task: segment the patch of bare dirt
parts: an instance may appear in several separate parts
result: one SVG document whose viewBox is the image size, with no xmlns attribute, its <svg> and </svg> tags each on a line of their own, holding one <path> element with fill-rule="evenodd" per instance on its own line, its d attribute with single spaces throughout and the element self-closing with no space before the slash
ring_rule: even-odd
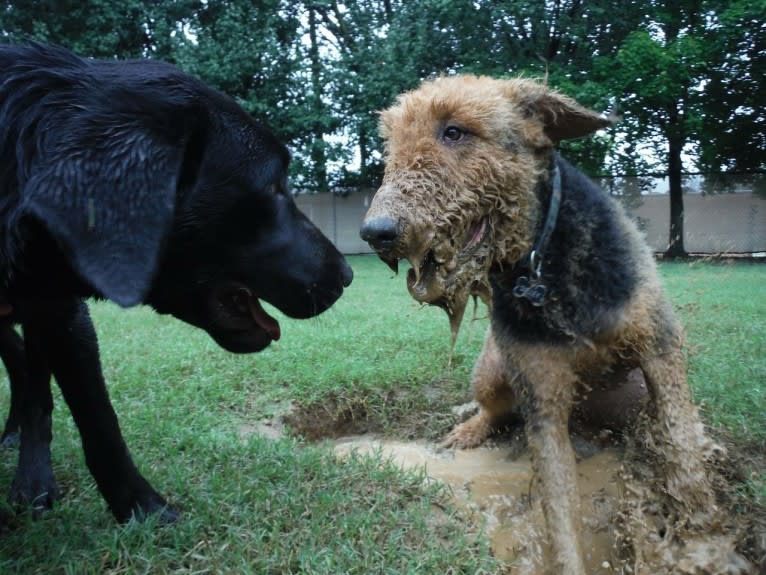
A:
<svg viewBox="0 0 766 575">
<path fill-rule="evenodd" d="M 297 404 L 287 413 L 280 418 L 293 434 L 302 437 L 309 441 L 316 441 L 324 439 L 334 439 L 342 436 L 369 433 L 378 430 L 378 424 L 368 417 L 368 411 L 365 401 L 334 397 L 328 397 L 322 403 L 316 402 L 307 405 Z"/>
</svg>

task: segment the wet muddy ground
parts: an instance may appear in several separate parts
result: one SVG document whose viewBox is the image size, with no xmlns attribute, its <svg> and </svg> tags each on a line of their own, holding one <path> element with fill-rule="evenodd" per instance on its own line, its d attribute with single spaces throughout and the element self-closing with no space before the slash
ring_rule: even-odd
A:
<svg viewBox="0 0 766 575">
<path fill-rule="evenodd" d="M 574 433 L 572 438 L 578 458 L 577 474 L 581 505 L 582 541 L 588 575 L 629 574 L 634 575 L 741 575 L 759 573 L 758 568 L 742 556 L 736 548 L 746 529 L 745 518 L 734 518 L 723 509 L 715 513 L 719 518 L 703 530 L 695 529 L 684 514 L 674 511 L 647 462 L 637 461 L 617 442 L 608 437 Z M 355 450 L 361 454 L 379 455 L 405 468 L 422 467 L 428 476 L 447 485 L 459 505 L 469 510 L 477 522 L 483 525 L 495 556 L 506 561 L 512 575 L 543 575 L 547 549 L 545 525 L 540 500 L 535 491 L 531 464 L 521 429 L 472 450 L 445 450 L 432 443 L 421 441 L 408 442 L 386 439 L 369 434 L 337 438 L 334 450 L 341 456 Z"/>
<path fill-rule="evenodd" d="M 519 454 L 516 445 L 481 447 L 471 450 L 444 450 L 424 442 L 406 442 L 386 440 L 367 435 L 338 439 L 335 449 L 340 455 L 354 450 L 360 453 L 378 453 L 403 467 L 422 467 L 429 476 L 448 485 L 458 503 L 468 508 L 485 526 L 494 554 L 515 566 L 514 573 L 529 575 L 542 573 L 542 559 L 544 555 L 544 521 L 539 499 L 533 496 L 532 467 L 527 453 Z M 588 573 L 598 575 L 615 573 L 612 568 L 615 531 L 609 527 L 614 523 L 619 492 L 620 455 L 617 449 L 605 449 L 594 452 L 583 445 L 588 455 L 577 464 L 583 519 L 583 537 Z"/>
<path fill-rule="evenodd" d="M 575 425 L 570 436 L 577 455 L 577 474 L 581 505 L 583 551 L 589 575 L 740 575 L 765 573 L 766 535 L 763 521 L 735 511 L 722 475 L 711 467 L 711 472 L 721 477 L 720 508 L 708 511 L 716 518 L 703 529 L 696 528 L 694 515 L 678 509 L 664 491 L 662 477 L 649 452 L 642 447 L 596 425 Z M 364 411 L 353 405 L 340 409 L 335 404 L 327 409 L 292 410 L 273 420 L 242 426 L 240 433 L 243 437 L 254 433 L 274 438 L 294 432 L 311 441 L 329 440 L 340 458 L 351 452 L 384 457 L 404 468 L 422 468 L 429 477 L 448 486 L 457 504 L 467 510 L 476 523 L 483 526 L 495 555 L 507 563 L 511 575 L 543 575 L 545 558 L 548 552 L 545 522 L 520 419 L 510 420 L 507 431 L 488 440 L 482 447 L 470 450 L 443 449 L 435 442 L 422 439 L 407 441 L 373 433 L 381 427 L 368 420 Z M 467 404 L 452 411 L 459 421 L 470 415 L 476 404 Z M 716 467 L 730 465 L 728 461 L 718 461 Z"/>
</svg>

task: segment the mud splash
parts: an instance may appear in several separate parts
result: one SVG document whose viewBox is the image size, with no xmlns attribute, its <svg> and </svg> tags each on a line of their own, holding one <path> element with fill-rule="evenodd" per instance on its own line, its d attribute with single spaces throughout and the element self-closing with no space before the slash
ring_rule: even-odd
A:
<svg viewBox="0 0 766 575">
<path fill-rule="evenodd" d="M 545 525 L 540 501 L 534 494 L 531 463 L 527 454 L 518 456 L 517 450 L 510 446 L 459 451 L 440 450 L 424 442 L 404 442 L 379 439 L 373 436 L 354 436 L 339 439 L 334 450 L 341 456 L 353 451 L 363 454 L 378 454 L 405 468 L 422 467 L 431 478 L 444 482 L 450 487 L 457 502 L 468 509 L 484 522 L 494 554 L 512 565 L 514 575 L 541 575 L 547 548 L 545 544 Z M 583 537 L 588 573 L 595 575 L 613 574 L 614 552 L 617 542 L 614 526 L 621 489 L 620 479 L 621 457 L 617 449 L 605 449 L 581 460 L 577 467 L 581 501 Z"/>
<path fill-rule="evenodd" d="M 617 446 L 609 447 L 585 437 L 572 437 L 578 455 L 577 472 L 581 511 L 582 539 L 586 568 L 589 575 L 629 574 L 634 575 L 742 575 L 755 573 L 754 567 L 736 551 L 737 529 L 722 524 L 712 532 L 701 533 L 687 530 L 664 513 L 662 498 L 650 477 L 639 478 L 635 473 L 635 462 Z M 373 435 L 347 436 L 336 440 L 335 451 L 341 458 L 353 451 L 363 455 L 378 455 L 404 468 L 422 467 L 428 476 L 449 486 L 457 504 L 464 507 L 484 525 L 495 556 L 507 562 L 512 575 L 543 575 L 548 549 L 545 524 L 540 499 L 535 492 L 531 462 L 525 449 L 516 441 L 494 447 L 482 447 L 472 450 L 445 450 L 425 442 L 406 442 L 379 438 Z"/>
</svg>

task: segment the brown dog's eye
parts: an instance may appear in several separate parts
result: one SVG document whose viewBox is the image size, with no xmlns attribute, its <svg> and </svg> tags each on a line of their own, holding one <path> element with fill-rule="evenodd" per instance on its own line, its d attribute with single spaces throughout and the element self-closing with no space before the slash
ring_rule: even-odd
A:
<svg viewBox="0 0 766 575">
<path fill-rule="evenodd" d="M 444 129 L 442 137 L 444 141 L 452 143 L 458 142 L 464 138 L 465 132 L 461 129 L 455 126 L 449 126 Z"/>
</svg>

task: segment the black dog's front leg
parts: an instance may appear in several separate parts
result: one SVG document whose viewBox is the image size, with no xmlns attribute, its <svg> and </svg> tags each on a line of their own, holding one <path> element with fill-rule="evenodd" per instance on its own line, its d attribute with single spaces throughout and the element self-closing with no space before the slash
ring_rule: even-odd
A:
<svg viewBox="0 0 766 575">
<path fill-rule="evenodd" d="M 0 322 L 0 356 L 6 368 L 10 385 L 10 407 L 4 430 L 0 438 L 0 445 L 7 447 L 13 447 L 17 445 L 20 439 L 21 413 L 24 390 L 27 386 L 27 371 L 24 344 L 22 338 L 16 333 L 11 322 Z"/>
<path fill-rule="evenodd" d="M 118 521 L 125 522 L 134 516 L 139 519 L 156 512 L 161 512 L 160 521 L 175 521 L 178 515 L 141 475 L 135 466 L 122 437 L 117 418 L 109 400 L 102 373 L 96 334 L 85 303 L 77 299 L 53 304 L 36 305 L 25 314 L 24 321 L 26 345 L 38 347 L 47 360 L 68 405 L 80 433 L 87 464 L 104 498 Z"/>
<path fill-rule="evenodd" d="M 18 464 L 9 495 L 10 504 L 24 507 L 31 506 L 37 511 L 50 508 L 59 495 L 58 488 L 51 465 L 50 444 L 52 436 L 52 416 L 53 402 L 50 386 L 50 370 L 46 359 L 38 345 L 38 341 L 33 338 L 31 345 L 26 345 L 26 364 L 28 368 L 27 377 L 22 386 L 16 385 L 12 388 L 12 413 L 18 418 L 20 429 L 20 440 Z"/>
</svg>

